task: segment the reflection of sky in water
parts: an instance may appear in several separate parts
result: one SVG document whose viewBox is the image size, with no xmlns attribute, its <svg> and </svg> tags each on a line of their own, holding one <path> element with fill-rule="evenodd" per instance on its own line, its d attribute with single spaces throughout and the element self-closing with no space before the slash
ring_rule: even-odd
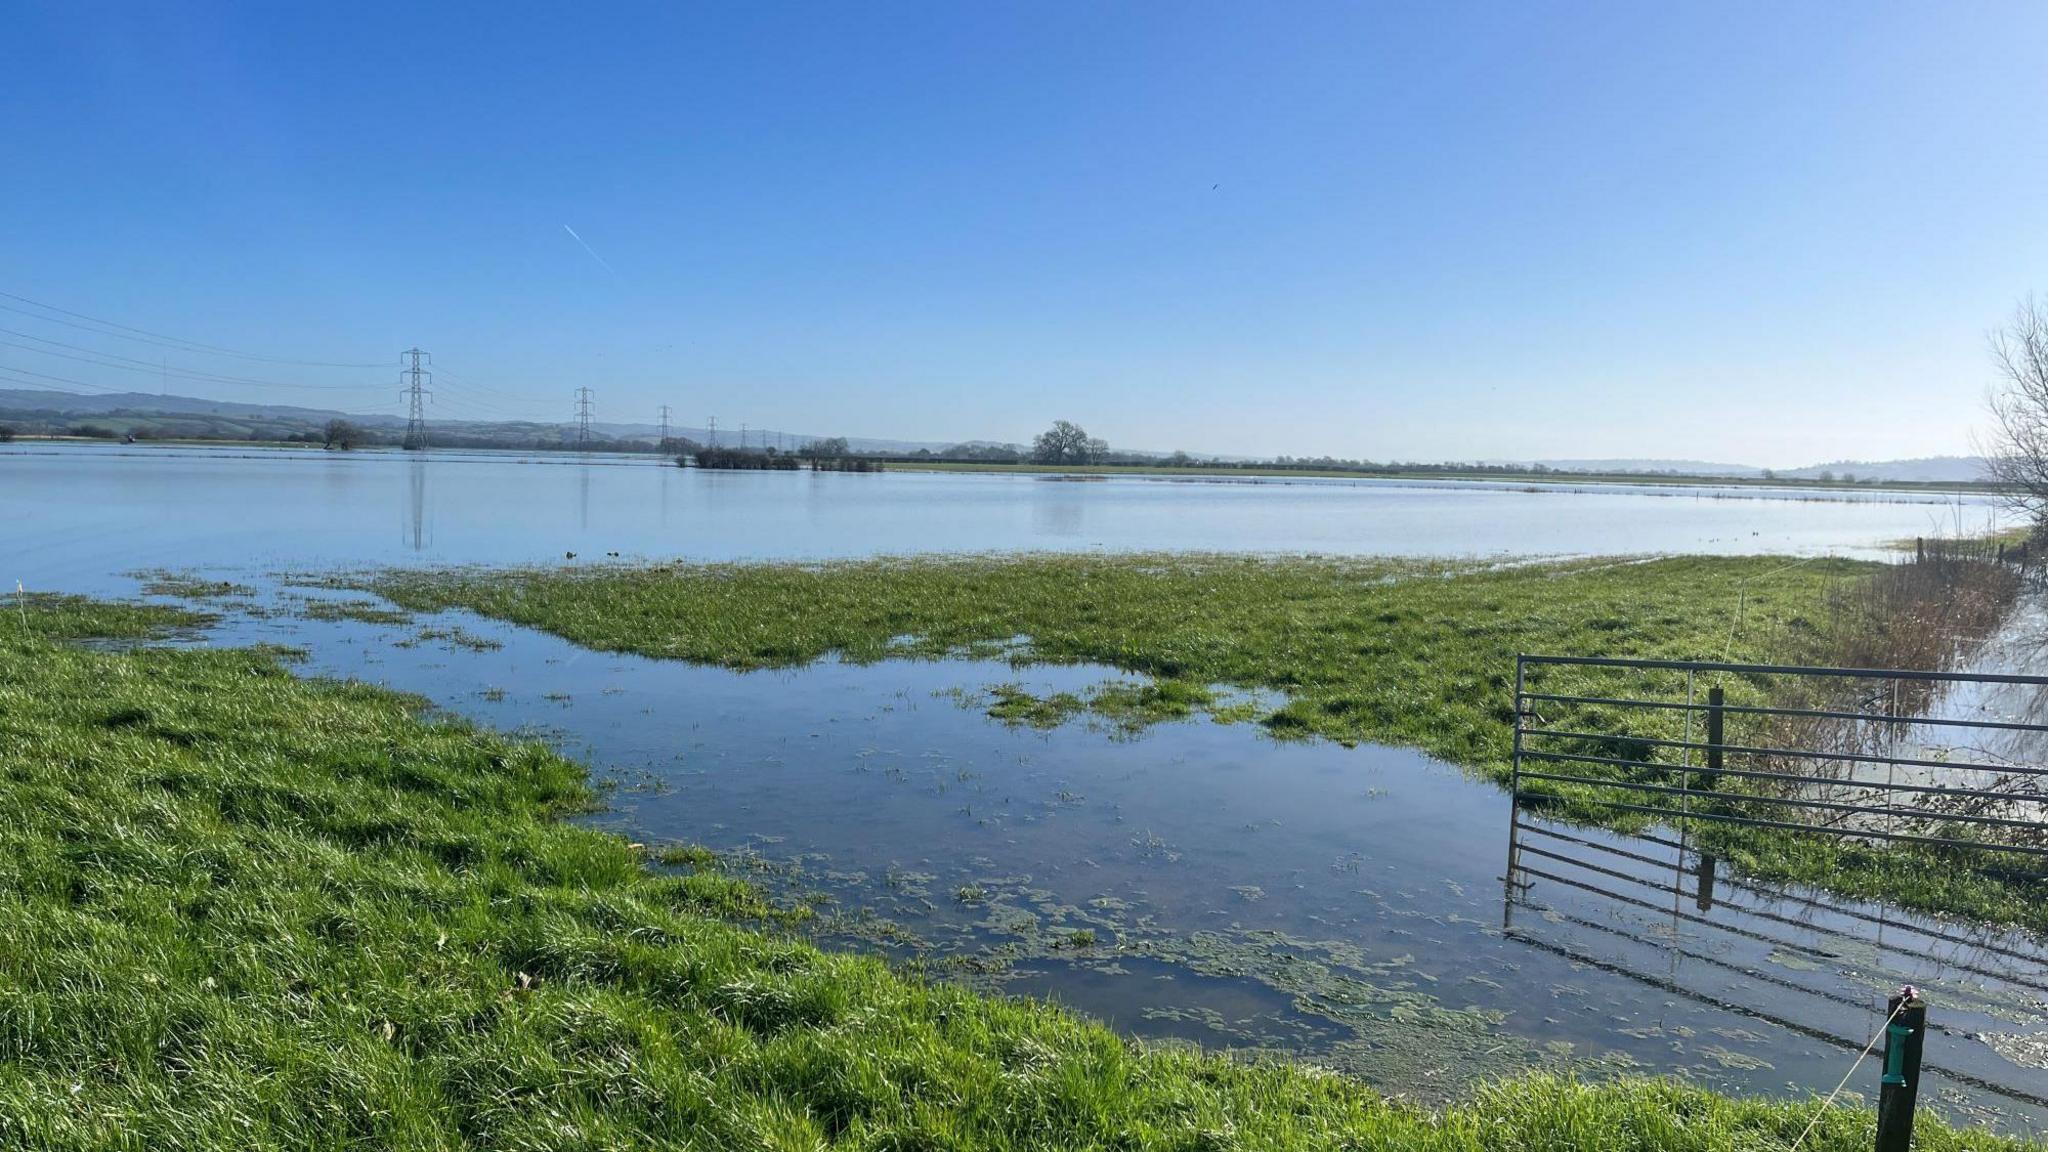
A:
<svg viewBox="0 0 2048 1152">
<path fill-rule="evenodd" d="M 1541 842 L 1543 872 L 1502 933 L 1507 802 L 1501 791 L 1404 749 L 1271 742 L 1255 727 L 1180 722 L 1131 740 L 1081 722 L 1047 732 L 1006 728 L 983 717 L 971 690 L 1013 680 L 1039 692 L 1084 689 L 1111 674 L 1101 669 L 910 661 L 746 674 L 585 651 L 547 636 L 453 613 L 424 623 L 501 647 L 418 639 L 419 628 L 268 618 L 231 625 L 228 639 L 289 641 L 313 650 L 307 671 L 381 680 L 501 729 L 536 728 L 617 785 L 602 822 L 646 842 L 697 841 L 759 862 L 761 882 L 793 899 L 823 893 L 819 933 L 830 942 L 923 959 L 937 975 L 1011 992 L 1048 995 L 1144 1036 L 1288 1049 L 1430 1098 L 1535 1062 L 1679 1072 L 1734 1091 L 1827 1091 L 1853 1054 L 1825 1037 L 1866 1039 L 1884 990 L 1908 979 L 1934 990 L 1942 1031 L 1927 1059 L 1957 1075 L 1929 1078 L 1942 1107 L 2000 1110 L 2021 1126 L 2039 1114 L 1958 1081 L 1961 1076 L 2026 1087 L 2048 1075 L 2015 1067 L 1993 1045 L 2038 1042 L 2048 1005 L 2048 972 L 2022 940 L 2000 955 L 1963 928 L 1931 940 L 1893 917 L 1759 894 L 1723 876 L 1705 913 L 1695 900 L 1696 861 L 1654 844 L 1571 830 Z"/>
<path fill-rule="evenodd" d="M 2021 604 L 1997 634 L 1972 654 L 1970 666 L 1976 672 L 2040 676 L 2048 673 L 2048 597 L 2037 588 L 2023 595 Z M 1952 685 L 1935 700 L 1928 713 L 1945 719 L 2000 723 L 2048 724 L 2048 689 L 2039 685 L 1968 682 Z M 1945 752 L 1957 759 L 1988 763 L 2048 764 L 2048 744 L 2039 732 L 1984 730 L 1968 734 L 1936 725 L 1916 729 L 1912 736 L 1937 754 Z"/>
<path fill-rule="evenodd" d="M 535 562 L 620 555 L 720 559 L 1028 549 L 1199 550 L 1408 555 L 1613 554 L 1651 552 L 1857 552 L 1894 538 L 1929 533 L 1953 518 L 1953 508 L 1928 496 L 1858 493 L 1824 499 L 1773 499 L 1753 490 L 1557 486 L 1534 492 L 1516 485 L 1338 481 L 1194 483 L 1123 478 L 1074 483 L 1016 476 L 924 474 L 705 473 L 654 460 L 441 454 L 425 460 L 388 454 L 16 444 L 0 448 L 0 501 L 8 510 L 15 565 L 2 575 L 36 586 L 77 588 L 135 565 L 271 568 L 318 564 Z M 1968 509 L 1972 519 L 1990 514 L 1981 502 Z"/>
</svg>

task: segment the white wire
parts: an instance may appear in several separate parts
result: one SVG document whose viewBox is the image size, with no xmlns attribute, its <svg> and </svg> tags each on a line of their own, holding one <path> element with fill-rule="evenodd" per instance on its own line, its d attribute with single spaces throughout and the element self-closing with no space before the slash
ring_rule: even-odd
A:
<svg viewBox="0 0 2048 1152">
<path fill-rule="evenodd" d="M 1911 1001 L 1902 995 L 1899 1005 L 1878 1029 L 1834 1089 L 1823 1101 L 1806 1127 L 1791 1147 L 1791 1152 L 1798 1152 L 1798 1150 L 1845 1087 L 1856 1070 L 1869 1055 L 1891 1024 Z"/>
</svg>

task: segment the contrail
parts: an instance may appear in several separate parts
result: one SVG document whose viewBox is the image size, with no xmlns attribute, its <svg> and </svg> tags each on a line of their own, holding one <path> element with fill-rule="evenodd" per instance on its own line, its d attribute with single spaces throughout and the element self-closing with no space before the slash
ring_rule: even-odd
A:
<svg viewBox="0 0 2048 1152">
<path fill-rule="evenodd" d="M 574 240 L 595 260 L 616 278 L 623 282 L 623 277 L 576 233 L 574 229 L 565 223 L 563 227 Z"/>
</svg>

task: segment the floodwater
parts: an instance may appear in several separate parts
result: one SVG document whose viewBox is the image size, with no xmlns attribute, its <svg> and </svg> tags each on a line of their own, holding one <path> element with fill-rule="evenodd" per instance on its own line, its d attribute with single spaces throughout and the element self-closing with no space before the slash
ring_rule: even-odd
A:
<svg viewBox="0 0 2048 1152">
<path fill-rule="evenodd" d="M 49 588 L 138 564 L 259 570 L 329 564 L 520 563 L 627 556 L 716 560 L 1033 549 L 1186 550 L 1428 556 L 1592 555 L 1661 552 L 1876 555 L 1886 541 L 1983 526 L 1995 509 L 1982 498 L 1877 492 L 1826 493 L 1736 488 L 1318 480 L 1196 482 L 1119 477 L 1091 483 L 970 474 L 708 473 L 649 459 L 438 452 L 426 458 L 389 453 L 22 443 L 0 446 L 0 503 L 16 546 L 0 578 Z"/>
<path fill-rule="evenodd" d="M 786 901 L 815 903 L 814 933 L 827 944 L 878 950 L 941 978 L 1062 1001 L 1136 1035 L 1221 1049 L 1281 1049 L 1435 1102 L 1480 1079 L 1538 1066 L 1676 1073 L 1728 1091 L 1807 1095 L 1831 1090 L 1881 1023 L 1883 995 L 1910 980 L 1935 1004 L 1924 1098 L 1943 1111 L 2022 1132 L 2048 1130 L 2048 954 L 2028 939 L 1743 885 L 1723 871 L 1707 886 L 1683 841 L 1535 824 L 1523 831 L 1517 884 L 1505 885 L 1510 807 L 1502 791 L 1407 749 L 1273 741 L 1254 726 L 1185 720 L 1134 734 L 1079 721 L 1048 731 L 1003 726 L 984 715 L 986 688 L 1017 681 L 1037 692 L 1080 689 L 1118 675 L 1109 669 L 911 661 L 748 674 L 587 651 L 550 636 L 456 612 L 384 623 L 309 607 L 353 595 L 291 584 L 287 574 L 343 564 L 545 561 L 563 554 L 718 558 L 1042 547 L 1448 553 L 1859 549 L 1928 528 L 1940 504 L 1785 501 L 1629 492 L 1592 494 L 1354 484 L 1206 485 L 907 475 L 706 476 L 661 466 L 98 449 L 44 454 L 0 452 L 0 505 L 9 517 L 6 577 L 40 589 L 132 595 L 137 569 L 189 569 L 256 589 L 208 604 L 226 614 L 210 643 L 284 642 L 306 651 L 300 671 L 386 683 L 493 728 L 534 733 L 590 765 L 611 798 L 599 821 L 640 841 L 708 844 Z M 1869 1066 L 1849 1086 L 1867 1097 L 1878 1079 Z"/>
</svg>

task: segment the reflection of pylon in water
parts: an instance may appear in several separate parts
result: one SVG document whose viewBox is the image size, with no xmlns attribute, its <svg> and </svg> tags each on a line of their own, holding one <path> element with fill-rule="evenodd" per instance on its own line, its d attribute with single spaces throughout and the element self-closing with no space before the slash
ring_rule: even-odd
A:
<svg viewBox="0 0 2048 1152">
<path fill-rule="evenodd" d="M 425 387 L 432 374 L 422 369 L 422 357 L 428 365 L 432 362 L 430 355 L 415 347 L 402 354 L 402 366 L 409 360 L 409 367 L 401 367 L 401 395 L 408 400 L 408 422 L 401 445 L 404 450 L 420 450 L 427 447 L 427 433 L 423 411 L 423 403 L 430 393 Z"/>
<path fill-rule="evenodd" d="M 411 547 L 413 551 L 422 551 L 424 544 L 424 530 L 425 460 L 416 458 L 411 464 L 411 473 L 409 479 L 410 513 L 409 522 Z"/>
<path fill-rule="evenodd" d="M 577 416 L 576 451 L 587 452 L 590 446 L 591 430 L 591 418 L 593 410 L 591 389 L 587 387 L 578 387 L 576 407 Z"/>
</svg>

